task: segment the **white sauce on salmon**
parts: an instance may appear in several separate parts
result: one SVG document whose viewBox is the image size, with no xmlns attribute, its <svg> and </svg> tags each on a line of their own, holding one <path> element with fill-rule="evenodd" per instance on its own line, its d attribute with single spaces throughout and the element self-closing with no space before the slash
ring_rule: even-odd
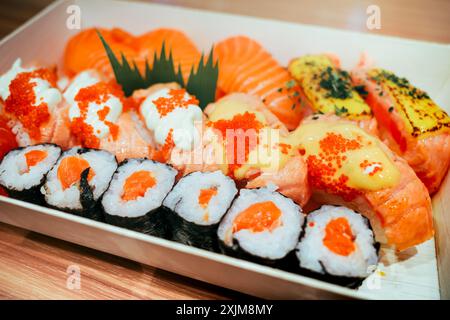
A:
<svg viewBox="0 0 450 320">
<path fill-rule="evenodd" d="M 192 150 L 200 138 L 199 132 L 196 128 L 196 123 L 202 122 L 202 111 L 198 105 L 194 104 L 190 104 L 184 107 L 176 106 L 166 114 L 161 115 L 155 103 L 158 98 L 171 98 L 170 91 L 172 89 L 164 88 L 147 97 L 140 107 L 140 113 L 144 119 L 147 128 L 153 132 L 156 142 L 161 145 L 164 145 L 170 131 L 172 130 L 173 140 L 176 147 L 183 150 Z M 183 100 L 185 102 L 192 98 L 186 91 Z"/>
</svg>

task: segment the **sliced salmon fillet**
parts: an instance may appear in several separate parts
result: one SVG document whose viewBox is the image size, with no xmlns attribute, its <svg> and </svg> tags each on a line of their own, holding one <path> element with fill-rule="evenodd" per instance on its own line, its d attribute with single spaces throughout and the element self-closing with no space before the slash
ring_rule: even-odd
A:
<svg viewBox="0 0 450 320">
<path fill-rule="evenodd" d="M 298 88 L 290 75 L 259 43 L 245 36 L 235 36 L 224 40 L 216 44 L 214 48 L 214 58 L 219 60 L 218 97 L 235 92 L 247 93 L 259 97 L 269 109 L 289 129 L 295 129 L 298 125 L 302 117 L 302 111 L 300 105 Z"/>
<path fill-rule="evenodd" d="M 139 49 L 136 59 L 136 63 L 141 70 L 145 70 L 145 59 L 147 58 L 150 65 L 152 65 L 155 53 L 159 56 L 164 42 L 165 46 L 165 53 L 168 58 L 171 51 L 175 67 L 175 70 L 181 69 L 185 83 L 187 81 L 192 68 L 196 68 L 200 60 L 201 54 L 194 43 L 189 39 L 185 33 L 174 29 L 160 28 L 144 34 L 136 38 L 136 44 Z"/>
<path fill-rule="evenodd" d="M 378 121 L 381 137 L 392 150 L 406 160 L 426 186 L 430 194 L 435 193 L 446 175 L 450 164 L 450 118 L 444 110 L 434 103 L 426 93 L 410 84 L 406 79 L 398 77 L 391 72 L 380 69 L 372 68 L 364 57 L 352 73 L 352 78 L 355 84 L 364 86 L 368 94 L 366 99 Z"/>
<path fill-rule="evenodd" d="M 363 188 L 356 190 L 353 197 L 347 198 L 340 193 L 320 185 L 330 185 L 325 175 L 315 177 L 323 180 L 311 182 L 312 168 L 308 167 L 310 178 L 310 185 L 312 189 L 312 198 L 315 203 L 324 204 L 343 205 L 361 213 L 369 219 L 378 241 L 388 244 L 401 251 L 421 243 L 431 238 L 434 233 L 432 215 L 431 199 L 424 184 L 420 180 L 406 161 L 394 153 L 380 140 L 377 144 L 379 150 L 385 154 L 398 171 L 398 180 L 393 184 L 372 190 Z M 352 122 L 333 116 L 325 115 L 323 116 L 309 117 L 303 121 L 300 127 L 304 125 L 321 123 L 329 126 L 334 123 L 342 124 L 349 130 L 357 127 Z M 355 157 L 343 160 L 343 165 L 348 165 L 350 161 L 355 161 Z M 341 181 L 330 181 L 340 185 Z M 360 170 L 356 166 L 353 171 Z M 308 166 L 311 159 L 307 158 Z M 354 137 L 358 142 L 358 136 Z M 353 165 L 357 165 L 356 161 Z"/>
<path fill-rule="evenodd" d="M 123 53 L 129 62 L 135 61 L 142 74 L 145 70 L 145 59 L 148 59 L 150 66 L 153 62 L 155 52 L 159 57 L 163 43 L 165 43 L 166 51 L 166 56 L 168 56 L 171 49 L 176 71 L 180 65 L 184 79 L 187 81 L 189 75 L 192 67 L 197 65 L 200 59 L 201 54 L 193 43 L 183 32 L 173 29 L 157 29 L 139 36 L 132 35 L 119 28 L 112 29 L 98 29 L 115 54 L 118 58 Z M 64 69 L 66 74 L 71 77 L 84 70 L 91 69 L 95 69 L 108 78 L 113 78 L 113 72 L 104 48 L 97 34 L 96 29 L 92 28 L 82 31 L 70 39 L 66 46 L 64 56 Z"/>
<path fill-rule="evenodd" d="M 356 122 L 362 128 L 372 134 L 377 135 L 378 133 L 376 120 L 371 110 L 362 97 L 353 86 L 349 74 L 345 71 L 341 69 L 339 57 L 329 54 L 322 54 L 320 55 L 306 55 L 292 60 L 289 64 L 289 71 L 299 84 L 301 90 L 300 95 L 302 99 L 303 106 L 308 114 L 317 113 L 326 114 L 328 113 L 337 115 Z"/>
<path fill-rule="evenodd" d="M 113 78 L 113 72 L 104 48 L 97 33 L 95 28 L 91 28 L 82 31 L 75 35 L 67 42 L 64 53 L 64 71 L 68 77 L 72 77 L 82 71 L 90 69 L 95 69 L 104 75 L 108 78 Z M 118 28 L 112 29 L 98 29 L 117 57 L 120 57 L 122 53 L 129 59 L 135 58 L 138 50 L 135 46 L 135 40 L 134 36 Z"/>
</svg>

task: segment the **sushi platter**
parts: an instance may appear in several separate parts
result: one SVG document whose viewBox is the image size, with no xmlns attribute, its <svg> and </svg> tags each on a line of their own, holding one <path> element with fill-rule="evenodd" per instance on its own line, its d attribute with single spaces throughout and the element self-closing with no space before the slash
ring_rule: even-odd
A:
<svg viewBox="0 0 450 320">
<path fill-rule="evenodd" d="M 0 211 L 0 221 L 9 224 L 258 297 L 273 299 L 450 299 L 450 237 L 450 174 L 450 46 L 444 45 L 160 5 L 113 1 L 59 0 L 0 42 Z M 81 25 L 73 26 L 73 13 L 81 12 Z"/>
</svg>

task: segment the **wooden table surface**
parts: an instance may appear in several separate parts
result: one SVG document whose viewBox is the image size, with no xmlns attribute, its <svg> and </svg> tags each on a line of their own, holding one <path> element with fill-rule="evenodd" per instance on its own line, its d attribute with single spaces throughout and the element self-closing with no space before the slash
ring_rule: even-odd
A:
<svg viewBox="0 0 450 320">
<path fill-rule="evenodd" d="M 0 223 L 0 298 L 9 299 L 226 299 L 242 298 L 241 294 L 180 276 L 97 251 Z M 297 0 L 276 0 L 161 0 L 154 2 L 168 3 L 195 8 L 271 18 L 289 21 L 367 32 L 445 43 L 450 43 L 450 0 L 382 0 L 338 0 L 305 1 Z M 1 0 L 0 5 L 0 38 L 8 34 L 52 1 L 48 0 Z M 369 31 L 366 26 L 366 7 L 372 4 L 378 5 L 381 10 L 381 30 Z M 67 268 L 72 265 L 79 266 L 81 274 L 81 290 L 71 290 L 67 288 Z"/>
</svg>

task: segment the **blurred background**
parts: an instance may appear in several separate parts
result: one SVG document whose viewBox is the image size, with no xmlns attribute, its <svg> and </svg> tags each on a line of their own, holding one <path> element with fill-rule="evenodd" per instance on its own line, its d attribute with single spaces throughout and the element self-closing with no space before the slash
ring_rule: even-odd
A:
<svg viewBox="0 0 450 320">
<path fill-rule="evenodd" d="M 152 0 L 134 0 L 144 2 L 152 2 L 177 5 L 195 8 L 268 18 L 310 24 L 319 25 L 343 29 L 382 34 L 443 43 L 450 43 L 450 0 L 322 0 L 318 1 L 312 0 Z M 0 39 L 5 36 L 53 1 L 49 0 L 0 0 Z M 380 8 L 381 18 L 381 29 L 369 30 L 366 25 L 368 15 L 366 11 L 369 5 L 376 5 Z"/>
</svg>

